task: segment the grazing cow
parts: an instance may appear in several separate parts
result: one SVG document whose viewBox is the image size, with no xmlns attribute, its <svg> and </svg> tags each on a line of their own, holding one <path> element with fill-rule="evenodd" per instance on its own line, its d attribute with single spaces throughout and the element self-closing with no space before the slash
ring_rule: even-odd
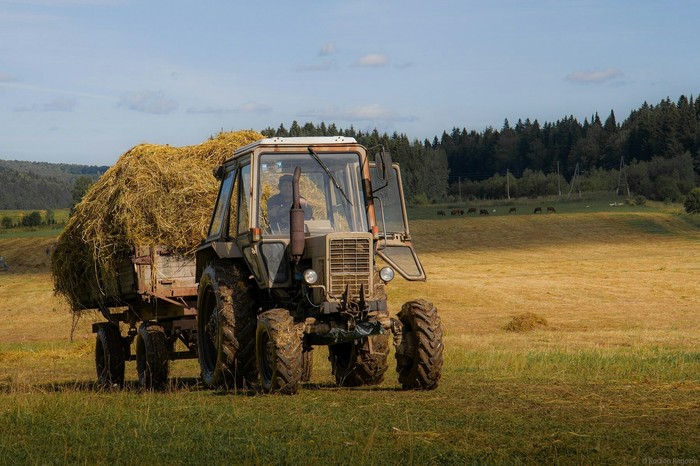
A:
<svg viewBox="0 0 700 466">
<path fill-rule="evenodd" d="M 542 208 L 540 207 L 536 207 L 533 212 L 533 213 L 537 214 L 535 213 L 542 213 Z"/>
<path fill-rule="evenodd" d="M 464 210 L 460 209 L 459 212 L 460 215 L 464 215 Z"/>
<path fill-rule="evenodd" d="M 511 207 L 509 210 L 509 214 L 513 214 L 516 213 L 516 209 L 515 207 Z"/>
<path fill-rule="evenodd" d="M 556 209 L 553 207 L 547 207 L 547 213 L 556 213 Z"/>
<path fill-rule="evenodd" d="M 441 210 L 438 210 L 437 213 L 438 216 L 446 216 L 445 211 Z"/>
<path fill-rule="evenodd" d="M 468 207 L 467 214 L 472 213 L 476 213 L 476 208 L 474 207 L 470 207 L 469 209 Z"/>
<path fill-rule="evenodd" d="M 454 209 L 452 210 L 451 211 L 451 215 L 454 216 L 459 214 L 459 210 L 458 209 Z"/>
<path fill-rule="evenodd" d="M 480 209 L 479 214 L 482 215 L 489 215 L 489 211 L 486 209 Z"/>
</svg>

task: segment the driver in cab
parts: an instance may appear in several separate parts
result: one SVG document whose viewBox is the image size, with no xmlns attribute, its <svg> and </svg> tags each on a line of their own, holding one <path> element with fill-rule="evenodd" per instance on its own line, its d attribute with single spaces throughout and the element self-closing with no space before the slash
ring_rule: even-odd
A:
<svg viewBox="0 0 700 466">
<path fill-rule="evenodd" d="M 269 224 L 272 231 L 284 231 L 289 230 L 290 214 L 290 210 L 292 206 L 293 200 L 292 182 L 293 176 L 288 174 L 280 177 L 278 183 L 279 193 L 270 197 L 267 202 L 267 209 Z M 309 203 L 304 197 L 300 196 L 300 203 L 306 219 L 311 219 L 312 215 L 312 209 Z"/>
</svg>

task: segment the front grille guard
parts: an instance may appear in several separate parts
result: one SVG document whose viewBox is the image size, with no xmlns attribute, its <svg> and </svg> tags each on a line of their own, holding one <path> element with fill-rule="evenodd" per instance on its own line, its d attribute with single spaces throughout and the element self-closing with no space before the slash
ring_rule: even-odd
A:
<svg viewBox="0 0 700 466">
<path fill-rule="evenodd" d="M 366 293 L 370 292 L 373 272 L 372 263 L 372 243 L 371 238 L 363 237 L 351 238 L 334 238 L 329 240 L 329 276 L 328 293 L 329 297 L 349 302 L 351 300 L 364 300 Z"/>
</svg>

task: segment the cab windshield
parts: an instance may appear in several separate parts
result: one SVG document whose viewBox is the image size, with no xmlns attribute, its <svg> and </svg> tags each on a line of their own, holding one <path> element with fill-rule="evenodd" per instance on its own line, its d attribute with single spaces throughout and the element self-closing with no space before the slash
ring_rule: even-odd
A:
<svg viewBox="0 0 700 466">
<path fill-rule="evenodd" d="M 321 152 L 317 154 L 321 163 L 308 153 L 276 153 L 262 154 L 260 158 L 260 192 L 258 219 L 258 224 L 268 236 L 289 236 L 289 214 L 292 203 L 292 177 L 296 166 L 301 168 L 300 187 L 300 199 L 305 215 L 305 230 L 308 235 L 336 232 L 364 232 L 368 231 L 362 190 L 359 154 L 354 153 L 335 153 Z"/>
</svg>

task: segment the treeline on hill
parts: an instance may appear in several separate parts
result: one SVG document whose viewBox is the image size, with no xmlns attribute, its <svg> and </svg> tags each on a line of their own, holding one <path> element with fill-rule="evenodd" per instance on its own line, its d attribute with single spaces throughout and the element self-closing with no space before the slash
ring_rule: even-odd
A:
<svg viewBox="0 0 700 466">
<path fill-rule="evenodd" d="M 94 180 L 109 167 L 104 167 L 66 164 L 57 164 L 42 162 L 32 162 L 0 160 L 0 210 L 58 209 L 71 207 L 75 203 L 73 191 L 77 182 L 84 180 Z"/>
<path fill-rule="evenodd" d="M 98 166 L 74 164 L 39 162 L 8 160 L 0 160 L 0 166 L 20 172 L 27 173 L 33 173 L 40 176 L 50 178 L 54 178 L 72 185 L 77 178 L 81 176 L 86 176 L 92 179 L 96 179 L 110 167 L 104 166 Z"/>
<path fill-rule="evenodd" d="M 71 196 L 71 188 L 67 183 L 52 177 L 44 177 L 31 172 L 20 172 L 5 168 L 0 166 L 0 210 L 47 209 L 63 208 L 70 206 Z"/>
<path fill-rule="evenodd" d="M 430 146 L 446 152 L 450 174 L 450 194 L 483 198 L 504 198 L 510 188 L 510 196 L 536 196 L 557 194 L 561 189 L 564 193 L 572 188 L 588 191 L 615 191 L 619 189 L 626 195 L 627 186 L 633 195 L 664 201 L 681 201 L 699 181 L 700 172 L 700 96 L 695 100 L 681 96 L 676 103 L 667 98 L 656 105 L 643 104 L 641 108 L 633 111 L 625 121 L 618 123 L 613 111 L 603 122 L 597 114 L 581 123 L 573 117 L 542 125 L 536 121 L 520 120 L 512 127 L 507 119 L 500 130 L 489 128 L 481 132 L 454 128 L 450 134 L 444 132 L 439 140 L 435 138 Z"/>
<path fill-rule="evenodd" d="M 610 191 L 662 201 L 682 201 L 700 181 L 700 98 L 681 96 L 675 103 L 668 98 L 655 105 L 644 104 L 620 124 L 612 111 L 603 122 L 597 113 L 581 122 L 572 116 L 541 125 L 538 121 L 520 120 L 513 126 L 506 120 L 500 130 L 489 127 L 482 131 L 455 128 L 431 140 L 410 140 L 406 134 L 369 132 L 338 128 L 335 124 L 292 123 L 288 130 L 284 125 L 260 131 L 267 137 L 320 136 L 352 136 L 368 148 L 381 144 L 391 152 L 393 159 L 401 164 L 405 192 L 410 202 L 419 203 L 452 201 L 457 198 L 477 198 L 532 197 L 562 194 L 572 191 Z M 89 182 L 97 178 L 107 167 L 0 160 L 0 209 L 49 209 L 70 207 Z"/>
<path fill-rule="evenodd" d="M 410 201 L 417 203 L 448 201 L 466 197 L 496 199 L 508 197 L 532 197 L 562 194 L 572 191 L 611 191 L 635 197 L 674 202 L 681 201 L 700 180 L 700 97 L 694 100 L 681 95 L 676 104 L 667 98 L 655 106 L 645 103 L 621 123 L 617 122 L 613 110 L 603 123 L 597 113 L 582 123 L 572 116 L 541 126 L 538 121 L 520 120 L 512 127 L 506 119 L 500 131 L 490 127 L 480 131 L 454 128 L 450 134 L 446 132 L 430 141 L 409 140 L 405 134 L 380 135 L 376 130 L 370 133 L 348 129 L 339 129 L 334 125 L 306 123 L 302 127 L 295 120 L 288 130 L 282 123 L 277 129 L 267 128 L 261 132 L 266 136 L 352 136 L 368 148 L 381 143 L 391 152 L 394 160 L 401 164 L 405 190 Z"/>
</svg>

